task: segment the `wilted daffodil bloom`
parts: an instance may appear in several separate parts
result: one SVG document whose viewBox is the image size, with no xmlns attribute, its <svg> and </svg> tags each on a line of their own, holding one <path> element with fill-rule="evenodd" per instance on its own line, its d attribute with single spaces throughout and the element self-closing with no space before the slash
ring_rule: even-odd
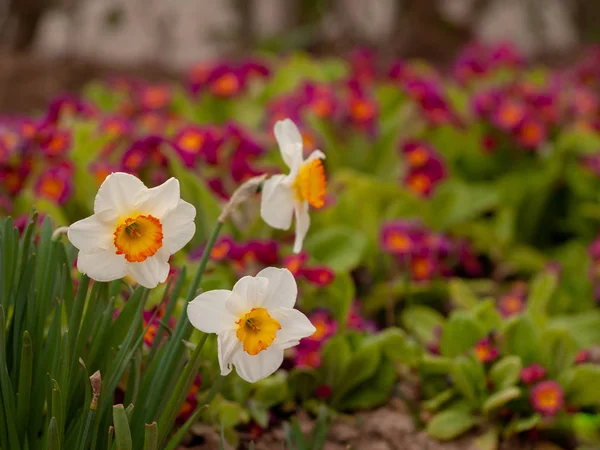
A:
<svg viewBox="0 0 600 450">
<path fill-rule="evenodd" d="M 206 333 L 216 333 L 218 337 L 218 357 L 222 375 L 228 375 L 234 365 L 239 376 L 249 382 L 255 382 L 274 373 L 282 363 L 285 349 L 298 345 L 301 339 L 312 335 L 317 330 L 304 314 L 294 309 L 297 293 L 297 286 L 293 276 L 288 270 L 269 267 L 258 273 L 256 277 L 247 276 L 242 278 L 234 285 L 233 290 L 216 290 L 205 292 L 192 301 L 187 308 L 188 317 L 193 326 Z"/>
<path fill-rule="evenodd" d="M 320 209 L 324 204 L 324 199 L 326 191 L 326 181 L 324 169 L 321 160 L 326 157 L 321 151 L 316 150 L 305 160 L 303 156 L 303 140 L 300 132 L 295 124 L 289 118 L 276 123 L 274 127 L 274 133 L 284 161 L 291 171 L 288 175 L 274 175 L 266 181 L 262 190 L 261 215 L 267 224 L 278 229 L 289 229 L 292 221 L 292 216 L 296 216 L 296 236 L 294 246 L 294 253 L 300 252 L 304 238 L 310 225 L 310 218 L 308 212 L 309 206 Z"/>
<path fill-rule="evenodd" d="M 96 196 L 94 206 L 94 215 L 73 224 L 68 228 L 68 237 L 72 244 L 80 250 L 77 262 L 78 270 L 97 281 L 110 281 L 130 275 L 136 282 L 145 287 L 152 288 L 165 281 L 169 273 L 169 257 L 188 243 L 195 233 L 194 219 L 196 212 L 194 206 L 180 199 L 180 187 L 177 179 L 171 178 L 161 185 L 150 189 L 133 175 L 117 172 L 108 176 L 102 184 Z"/>
</svg>

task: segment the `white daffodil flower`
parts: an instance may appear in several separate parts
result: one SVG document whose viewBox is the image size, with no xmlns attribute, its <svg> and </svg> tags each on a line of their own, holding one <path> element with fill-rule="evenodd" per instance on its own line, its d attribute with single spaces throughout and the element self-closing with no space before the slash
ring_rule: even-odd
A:
<svg viewBox="0 0 600 450">
<path fill-rule="evenodd" d="M 195 233 L 194 219 L 196 214 L 194 206 L 180 199 L 180 187 L 177 179 L 171 178 L 159 186 L 149 189 L 135 176 L 125 173 L 113 173 L 105 179 L 96 196 L 94 206 L 94 215 L 70 225 L 67 233 L 69 240 L 79 251 L 77 262 L 77 269 L 97 281 L 111 281 L 129 275 L 142 286 L 152 288 L 165 281 L 169 272 L 169 257 L 187 244 Z"/>
<path fill-rule="evenodd" d="M 271 177 L 265 182 L 262 190 L 261 213 L 263 220 L 273 228 L 289 230 L 294 214 L 296 218 L 296 234 L 294 246 L 294 252 L 299 253 L 310 224 L 309 207 L 320 208 L 324 205 L 324 199 L 326 191 L 326 181 L 324 169 L 321 160 L 326 157 L 320 150 L 316 150 L 305 160 L 303 156 L 303 142 L 302 137 L 296 125 L 289 118 L 276 123 L 274 127 L 274 133 L 284 161 L 290 169 L 289 175 L 276 175 Z"/>
<path fill-rule="evenodd" d="M 206 333 L 216 333 L 218 337 L 218 356 L 222 376 L 229 374 L 234 365 L 239 376 L 245 380 L 253 383 L 274 373 L 282 363 L 285 349 L 298 345 L 301 339 L 312 335 L 316 330 L 307 317 L 302 313 L 294 308 L 297 295 L 297 286 L 294 277 L 288 270 L 270 267 L 263 270 L 255 277 L 247 276 L 242 278 L 234 285 L 233 290 L 216 290 L 205 292 L 189 303 L 187 310 L 188 317 L 193 326 Z"/>
</svg>

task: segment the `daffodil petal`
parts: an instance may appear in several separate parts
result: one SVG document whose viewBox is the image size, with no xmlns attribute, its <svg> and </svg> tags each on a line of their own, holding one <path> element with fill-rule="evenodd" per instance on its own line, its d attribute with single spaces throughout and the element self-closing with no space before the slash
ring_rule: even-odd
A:
<svg viewBox="0 0 600 450">
<path fill-rule="evenodd" d="M 94 211 L 96 214 L 110 209 L 114 210 L 118 216 L 129 214 L 134 207 L 137 199 L 141 193 L 148 189 L 137 177 L 126 173 L 118 172 L 109 175 L 102 184 L 96 196 L 94 206 Z"/>
<path fill-rule="evenodd" d="M 304 162 L 307 163 L 316 159 L 326 159 L 326 157 L 324 153 L 320 150 L 314 150 L 308 157 Z"/>
<path fill-rule="evenodd" d="M 127 275 L 127 263 L 125 259 L 122 255 L 117 255 L 114 250 L 102 250 L 94 252 L 80 252 L 77 259 L 77 267 L 80 272 L 85 274 L 96 281 L 103 282 L 111 281 L 122 278 Z"/>
<path fill-rule="evenodd" d="M 154 288 L 160 283 L 164 282 L 168 276 L 170 267 L 168 261 L 168 253 L 161 248 L 154 256 L 148 258 L 141 262 L 127 263 L 127 272 L 135 279 L 138 284 L 150 289 Z"/>
<path fill-rule="evenodd" d="M 310 226 L 310 217 L 308 212 L 309 206 L 307 202 L 303 202 L 302 204 L 296 205 L 294 211 L 296 220 L 295 231 L 295 240 L 293 249 L 294 253 L 298 253 L 301 251 L 304 239 L 307 233 Z"/>
<path fill-rule="evenodd" d="M 293 308 L 296 301 L 298 291 L 297 284 L 293 275 L 288 269 L 280 268 L 268 267 L 258 273 L 256 277 L 262 277 L 267 279 L 268 283 L 263 302 L 262 307 L 268 310 L 279 308 Z"/>
<path fill-rule="evenodd" d="M 101 213 L 96 214 L 76 222 L 69 226 L 67 234 L 69 241 L 77 248 L 81 251 L 93 252 L 91 251 L 113 249 L 114 245 L 113 241 L 114 237 L 112 228 L 110 223 L 106 223 L 107 219 L 116 220 L 116 214 L 111 210 L 107 210 Z"/>
<path fill-rule="evenodd" d="M 162 219 L 162 217 L 177 206 L 180 198 L 180 188 L 179 181 L 175 178 L 170 178 L 162 184 L 153 188 L 145 190 L 138 198 L 136 207 L 145 214 L 149 214 L 159 219 Z"/>
<path fill-rule="evenodd" d="M 301 134 L 294 122 L 288 118 L 277 122 L 274 127 L 274 134 L 280 149 L 284 161 L 290 169 L 301 163 L 303 155 L 302 156 L 303 140 Z"/>
<path fill-rule="evenodd" d="M 279 229 L 289 229 L 291 225 L 293 215 L 295 200 L 293 189 L 286 183 L 286 176 L 282 175 L 275 175 L 265 181 L 261 195 L 261 201 L 260 212 L 263 219 L 269 226 Z"/>
<path fill-rule="evenodd" d="M 166 214 L 161 221 L 163 233 L 163 244 L 168 251 L 172 254 L 178 251 L 186 245 L 192 238 L 196 229 L 194 221 L 196 210 L 194 206 L 187 202 L 179 200 L 177 207 Z"/>
<path fill-rule="evenodd" d="M 203 332 L 208 333 L 219 333 L 225 330 L 234 329 L 237 318 L 226 307 L 226 303 L 232 292 L 228 290 L 213 290 L 201 294 L 188 304 L 187 310 L 188 318 L 193 326 Z"/>
<path fill-rule="evenodd" d="M 218 358 L 222 376 L 228 375 L 232 369 L 232 360 L 235 354 L 242 351 L 242 343 L 237 338 L 234 330 L 229 330 L 219 334 L 217 339 L 218 345 Z"/>
<path fill-rule="evenodd" d="M 287 308 L 278 308 L 270 311 L 271 316 L 278 321 L 281 327 L 273 344 L 283 349 L 289 348 L 298 344 L 300 339 L 308 337 L 315 333 L 316 329 L 307 317 L 301 312 L 295 309 Z"/>
<path fill-rule="evenodd" d="M 241 378 L 251 383 L 253 383 L 274 373 L 282 365 L 284 353 L 282 349 L 274 346 L 271 346 L 256 355 L 250 355 L 244 351 L 240 351 L 234 354 L 232 360 L 238 374 Z"/>
<path fill-rule="evenodd" d="M 226 303 L 227 309 L 236 316 L 240 316 L 245 314 L 253 308 L 261 307 L 267 290 L 268 281 L 266 278 L 258 277 L 244 276 L 233 286 L 233 295 L 230 296 Z"/>
</svg>

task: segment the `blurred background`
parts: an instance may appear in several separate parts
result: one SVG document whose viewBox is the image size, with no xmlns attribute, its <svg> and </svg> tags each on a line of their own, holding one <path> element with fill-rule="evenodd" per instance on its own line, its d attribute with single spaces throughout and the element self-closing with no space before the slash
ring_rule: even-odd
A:
<svg viewBox="0 0 600 450">
<path fill-rule="evenodd" d="M 487 42 L 511 40 L 530 58 L 555 65 L 568 64 L 584 46 L 600 40 L 600 2 L 595 0 L 219 0 L 0 0 L 0 112 L 24 112 L 41 107 L 53 96 L 64 91 L 76 91 L 91 79 L 115 72 L 155 80 L 174 78 L 194 63 L 225 58 L 233 58 L 253 52 L 286 52 L 304 50 L 319 54 L 342 54 L 359 45 L 377 50 L 382 62 L 396 57 L 414 57 L 426 59 L 444 67 L 467 42 L 477 39 Z"/>
</svg>

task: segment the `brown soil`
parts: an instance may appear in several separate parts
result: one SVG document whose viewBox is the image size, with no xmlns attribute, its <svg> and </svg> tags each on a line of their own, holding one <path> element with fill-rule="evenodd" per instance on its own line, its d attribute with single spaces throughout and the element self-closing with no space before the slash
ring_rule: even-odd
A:
<svg viewBox="0 0 600 450">
<path fill-rule="evenodd" d="M 404 402 L 395 398 L 387 406 L 371 411 L 363 412 L 350 416 L 339 416 L 329 430 L 324 450 L 491 450 L 478 447 L 476 441 L 478 436 L 474 433 L 448 443 L 439 442 L 429 437 L 424 431 L 417 429 Z M 266 432 L 255 444 L 256 450 L 292 450 L 284 447 L 284 435 L 282 427 Z M 202 424 L 193 430 L 205 439 L 202 445 L 181 448 L 180 450 L 219 450 L 219 434 L 213 429 Z M 542 442 L 534 443 L 512 441 L 503 443 L 497 450 L 561 450 L 561 448 L 549 443 Z M 301 412 L 296 416 L 301 428 L 307 435 L 312 429 L 315 423 L 306 413 Z M 246 449 L 248 445 L 242 444 L 239 448 Z M 231 446 L 226 446 L 226 450 L 233 450 Z"/>
</svg>

